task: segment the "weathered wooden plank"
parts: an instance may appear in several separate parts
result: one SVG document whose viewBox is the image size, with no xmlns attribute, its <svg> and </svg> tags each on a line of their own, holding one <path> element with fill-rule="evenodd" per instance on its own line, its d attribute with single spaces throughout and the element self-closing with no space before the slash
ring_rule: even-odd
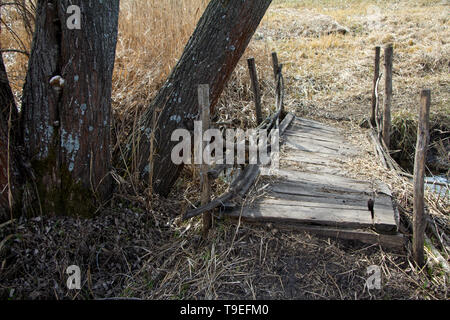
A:
<svg viewBox="0 0 450 320">
<path fill-rule="evenodd" d="M 343 144 L 337 143 L 328 143 L 310 139 L 306 139 L 287 135 L 283 138 L 287 146 L 293 147 L 301 151 L 310 152 L 318 152 L 328 154 L 341 154 L 351 156 L 358 154 L 358 150 L 350 148 Z"/>
<path fill-rule="evenodd" d="M 371 230 L 357 229 L 347 229 L 319 226 L 299 224 L 285 223 L 280 222 L 275 225 L 281 231 L 294 231 L 305 232 L 332 239 L 341 240 L 357 241 L 362 243 L 374 245 L 379 245 L 383 248 L 397 252 L 404 252 L 407 240 L 403 235 L 398 233 L 394 234 L 380 234 Z M 265 226 L 267 223 L 253 220 L 249 220 L 242 216 L 242 220 L 254 225 Z M 231 217 L 237 220 L 236 217 Z"/>
<path fill-rule="evenodd" d="M 266 198 L 259 203 L 260 206 L 271 205 L 280 205 L 292 210 L 292 217 L 300 221 L 304 219 L 302 215 L 304 213 L 308 214 L 312 211 L 322 210 L 327 213 L 333 213 L 331 216 L 323 216 L 325 220 L 332 222 L 341 221 L 335 218 L 334 213 L 340 217 L 341 215 L 345 216 L 357 223 L 361 222 L 361 216 L 363 224 L 371 224 L 371 218 L 367 206 L 368 197 L 362 197 L 356 194 L 334 194 L 328 195 L 325 193 L 307 194 L 308 190 L 302 192 L 294 193 L 299 190 L 289 190 L 290 193 L 271 191 L 267 196 L 271 198 Z M 384 230 L 389 231 L 398 229 L 398 224 L 393 211 L 391 197 L 384 195 L 380 195 L 375 200 L 375 224 L 381 225 Z M 270 216 L 276 219 L 278 217 L 283 219 L 284 215 L 279 217 L 278 212 L 274 212 L 270 211 L 263 211 L 263 215 Z"/>
<path fill-rule="evenodd" d="M 286 139 L 295 143 L 301 145 L 305 143 L 311 143 L 325 147 L 339 152 L 340 149 L 346 149 L 356 154 L 358 151 L 356 148 L 342 140 L 335 139 L 331 138 L 325 138 L 320 135 L 311 135 L 311 136 L 300 134 L 292 134 L 286 133 Z"/>
<path fill-rule="evenodd" d="M 389 190 L 384 190 L 382 184 L 375 188 L 375 192 L 368 192 L 373 189 L 362 190 L 349 188 L 343 186 L 329 185 L 321 183 L 301 183 L 297 181 L 287 180 L 283 181 L 279 181 L 271 186 L 270 189 L 272 192 L 303 196 L 308 196 L 320 198 L 329 198 L 331 199 L 336 198 L 345 200 L 346 199 L 363 199 L 367 200 L 372 197 L 376 196 L 376 199 L 391 199 L 391 195 L 389 194 Z"/>
<path fill-rule="evenodd" d="M 336 138 L 336 136 L 341 137 L 339 138 L 344 139 L 340 132 L 336 131 L 331 131 L 323 129 L 316 128 L 308 126 L 304 126 L 299 124 L 294 121 L 290 127 L 289 130 L 291 132 L 295 132 L 301 134 L 312 134 L 319 135 L 322 137 L 332 138 Z"/>
<path fill-rule="evenodd" d="M 338 239 L 359 241 L 360 242 L 368 244 L 377 244 L 384 248 L 397 250 L 403 252 L 405 249 L 406 241 L 407 239 L 401 234 L 380 234 L 363 230 L 346 229 L 342 229 L 322 227 L 303 225 L 293 225 L 292 228 L 298 231 L 303 231 L 327 237 Z"/>
<path fill-rule="evenodd" d="M 337 168 L 342 168 L 342 163 L 341 163 L 337 161 L 328 160 L 325 158 L 320 159 L 306 158 L 301 158 L 297 156 L 294 156 L 290 154 L 288 154 L 282 158 L 286 161 L 290 161 L 295 163 L 298 165 L 308 165 L 323 166 Z"/>
<path fill-rule="evenodd" d="M 301 138 L 304 140 L 312 140 L 338 144 L 343 143 L 348 143 L 345 139 L 340 136 L 334 135 L 325 135 L 315 132 L 317 131 L 301 130 L 286 130 L 285 135 L 288 136 L 296 137 Z"/>
<path fill-rule="evenodd" d="M 346 158 L 344 155 L 336 154 L 330 154 L 315 152 L 311 152 L 303 151 L 291 148 L 287 145 L 284 149 L 283 159 L 294 161 L 301 162 L 316 164 L 324 164 L 334 166 L 340 166 L 345 163 Z"/>
<path fill-rule="evenodd" d="M 275 174 L 285 180 L 281 182 L 290 181 L 295 183 L 299 186 L 306 186 L 309 188 L 323 188 L 327 190 L 347 192 L 353 192 L 371 194 L 375 191 L 382 192 L 390 192 L 384 188 L 381 187 L 381 183 L 358 180 L 342 176 L 323 173 L 317 173 L 294 171 L 296 170 L 279 169 Z"/>
<path fill-rule="evenodd" d="M 273 203 L 275 204 L 280 203 L 295 206 L 311 206 L 322 207 L 343 208 L 343 209 L 347 208 L 351 210 L 365 211 L 369 212 L 367 205 L 367 198 L 362 198 L 357 196 L 351 195 L 347 197 L 345 195 L 338 195 L 334 197 L 326 197 L 326 193 L 322 196 L 311 196 L 290 194 L 275 192 L 269 192 L 268 197 L 261 201 L 264 203 Z M 389 214 L 392 209 L 392 203 L 391 198 L 385 195 L 381 195 L 375 199 L 375 214 L 378 216 L 384 212 Z"/>
<path fill-rule="evenodd" d="M 319 188 L 310 188 L 306 185 L 298 185 L 291 183 L 278 183 L 278 184 L 271 186 L 269 191 L 271 195 L 274 194 L 274 197 L 280 198 L 289 196 L 296 197 L 299 201 L 303 201 L 305 197 L 308 198 L 314 198 L 319 199 L 324 202 L 334 202 L 336 198 L 344 203 L 347 202 L 361 201 L 365 199 L 367 202 L 370 196 L 364 193 L 356 192 L 348 192 L 346 191 L 333 189 L 329 187 Z M 380 203 L 384 203 L 383 196 L 379 194 L 378 198 Z M 385 196 L 389 199 L 391 198 Z"/>
<path fill-rule="evenodd" d="M 291 126 L 285 134 L 285 140 L 289 139 L 298 143 L 309 143 L 318 141 L 330 144 L 341 145 L 339 144 L 344 144 L 348 145 L 344 138 L 337 133 L 330 132 L 326 132 L 305 127 L 297 128 Z"/>
<path fill-rule="evenodd" d="M 298 182 L 309 182 L 308 186 L 318 186 L 327 190 L 332 190 L 338 192 L 340 191 L 356 193 L 363 193 L 368 195 L 372 195 L 372 193 L 383 194 L 390 196 L 392 196 L 392 194 L 388 187 L 383 182 L 378 180 L 372 181 L 358 180 L 344 176 L 322 173 L 301 172 L 287 169 L 280 169 L 276 172 L 278 176 L 286 178 L 286 181 L 292 180 Z"/>
<path fill-rule="evenodd" d="M 340 130 L 334 127 L 328 126 L 316 121 L 302 118 L 296 118 L 296 121 L 294 122 L 294 126 L 307 127 L 323 131 L 330 133 L 340 133 Z"/>
<path fill-rule="evenodd" d="M 343 209 L 339 208 L 306 206 L 307 205 L 292 206 L 279 203 L 275 204 L 259 203 L 254 206 L 244 208 L 244 212 L 243 217 L 250 220 L 255 220 L 269 222 L 294 223 L 319 225 L 346 228 L 369 228 L 373 226 L 369 211 Z M 395 223 L 388 223 L 383 219 L 375 217 L 375 228 L 381 232 L 396 232 L 397 230 Z M 230 216 L 240 216 L 240 210 L 231 213 Z"/>
<path fill-rule="evenodd" d="M 307 210 L 307 208 L 320 208 L 325 211 L 329 210 L 341 210 L 350 214 L 350 218 L 359 219 L 360 215 L 365 222 L 371 222 L 371 216 L 367 206 L 367 198 L 353 198 L 339 197 L 339 196 L 330 198 L 306 196 L 290 195 L 282 193 L 270 193 L 268 198 L 263 199 L 259 203 L 260 206 L 269 205 L 279 205 L 287 207 L 291 207 L 292 210 L 298 212 L 298 211 Z M 391 225 L 396 230 L 397 224 L 392 213 L 392 202 L 390 198 L 384 195 L 375 199 L 375 224 Z"/>
<path fill-rule="evenodd" d="M 324 173 L 336 175 L 342 174 L 344 172 L 342 167 L 335 165 L 320 163 L 303 162 L 295 159 L 289 158 L 284 158 L 281 162 L 283 166 L 289 166 L 289 168 L 293 167 L 299 171 L 315 173 L 319 172 Z"/>
</svg>

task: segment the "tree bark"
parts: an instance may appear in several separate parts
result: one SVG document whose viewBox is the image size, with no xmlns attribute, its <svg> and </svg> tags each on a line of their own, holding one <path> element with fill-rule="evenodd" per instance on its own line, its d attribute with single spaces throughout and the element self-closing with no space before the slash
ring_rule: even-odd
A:
<svg viewBox="0 0 450 320">
<path fill-rule="evenodd" d="M 197 88 L 199 84 L 209 84 L 210 90 L 211 114 L 214 114 L 214 108 L 225 86 L 270 4 L 272 0 L 247 1 L 243 0 L 211 0 L 184 50 L 182 56 L 166 82 L 142 117 L 137 130 L 129 144 L 129 150 L 131 145 L 139 147 L 133 149 L 135 154 L 129 154 L 129 160 L 134 157 L 137 161 L 137 168 L 143 180 L 148 182 L 150 139 L 152 128 L 152 117 L 154 108 L 162 109 L 156 128 L 156 154 L 154 166 L 153 187 L 154 191 L 164 196 L 168 195 L 182 168 L 182 164 L 178 166 L 171 161 L 171 151 L 176 143 L 170 141 L 172 132 L 177 129 L 184 128 L 192 132 L 194 127 L 193 122 L 199 119 L 200 114 L 197 98 Z"/>
<path fill-rule="evenodd" d="M 23 96 L 21 127 L 24 137 L 25 149 L 35 171 L 39 193 L 45 213 L 51 215 L 72 215 L 87 216 L 92 215 L 95 199 L 106 199 L 111 190 L 111 181 L 108 175 L 110 168 L 111 87 L 118 28 L 119 0 L 97 1 L 69 0 L 39 0 L 37 4 L 36 25 Z M 68 29 L 67 21 L 71 15 L 66 11 L 70 5 L 77 5 L 81 10 L 81 29 Z"/>
</svg>

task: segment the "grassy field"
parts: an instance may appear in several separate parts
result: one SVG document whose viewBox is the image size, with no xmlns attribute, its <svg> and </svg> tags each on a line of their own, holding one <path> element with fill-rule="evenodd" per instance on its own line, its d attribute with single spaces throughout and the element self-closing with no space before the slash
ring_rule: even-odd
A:
<svg viewBox="0 0 450 320">
<path fill-rule="evenodd" d="M 394 96 L 393 107 L 394 117 L 414 118 L 420 89 L 427 87 L 432 89 L 433 98 L 432 117 L 436 115 L 448 129 L 450 125 L 449 98 L 449 60 L 450 54 L 449 7 L 447 1 L 318 1 L 293 1 L 275 0 L 244 57 L 255 56 L 262 81 L 265 105 L 271 105 L 270 52 L 277 51 L 283 64 L 287 82 L 289 107 L 301 114 L 339 119 L 346 118 L 359 121 L 368 114 L 370 104 L 374 46 L 393 43 L 395 48 L 394 67 Z M 165 1 L 123 0 L 121 4 L 120 30 L 115 71 L 113 98 L 117 119 L 123 120 L 148 103 L 162 84 L 179 57 L 207 3 L 207 0 Z M 251 105 L 251 92 L 245 62 L 243 58 L 221 101 L 223 116 L 241 110 L 243 116 Z M 4 26 L 1 36 L 1 47 L 29 50 L 31 36 L 20 22 L 19 16 L 13 12 L 2 17 L 15 33 L 8 32 Z M 5 55 L 9 76 L 18 100 L 21 93 L 27 60 L 26 56 L 12 53 Z M 335 21 L 350 31 L 345 35 L 320 32 L 331 26 Z"/>
<path fill-rule="evenodd" d="M 360 121 L 369 114 L 373 68 L 374 47 L 378 45 L 383 46 L 390 43 L 394 44 L 394 91 L 393 104 L 394 142 L 393 149 L 401 152 L 395 155 L 410 170 L 415 144 L 418 98 L 420 90 L 424 88 L 432 88 L 432 107 L 431 116 L 435 142 L 440 145 L 435 150 L 437 157 L 434 170 L 448 173 L 449 160 L 448 156 L 449 148 L 448 133 L 450 126 L 450 93 L 449 60 L 450 54 L 449 5 L 444 1 L 275 1 L 260 29 L 272 35 L 262 39 L 267 47 L 280 53 L 282 61 L 286 63 L 286 68 L 292 108 L 298 113 L 318 118 L 345 119 Z M 346 35 L 335 33 L 325 35 L 315 32 L 322 23 L 332 25 L 330 21 L 321 19 L 320 14 L 330 17 L 349 31 Z M 384 90 L 382 81 L 380 91 Z"/>
<path fill-rule="evenodd" d="M 169 199 L 160 199 L 123 185 L 119 186 L 113 207 L 92 221 L 44 219 L 24 221 L 20 229 L 24 240 L 11 245 L 17 261 L 0 275 L 0 297 L 7 297 L 16 288 L 13 298 L 29 297 L 37 291 L 44 297 L 74 298 L 112 297 L 117 296 L 164 299 L 196 298 L 265 299 L 448 299 L 448 282 L 439 267 L 416 270 L 408 254 L 388 253 L 375 246 L 370 247 L 291 232 L 283 232 L 267 227 L 236 226 L 226 221 L 218 221 L 207 243 L 200 241 L 201 220 L 180 224 L 179 215 L 189 204 L 198 200 L 199 180 L 192 180 L 194 168 L 187 168 Z M 424 87 L 432 88 L 432 111 L 433 127 L 442 131 L 436 150 L 443 172 L 449 170 L 450 86 L 449 68 L 450 48 L 449 1 L 391 1 L 323 0 L 291 1 L 275 0 L 221 97 L 218 108 L 222 120 L 239 118 L 238 125 L 246 127 L 255 125 L 251 88 L 245 58 L 255 57 L 262 88 L 264 111 L 267 115 L 274 105 L 274 91 L 271 52 L 275 50 L 284 66 L 287 109 L 297 114 L 346 128 L 350 140 L 368 152 L 352 163 L 349 174 L 370 179 L 381 178 L 392 188 L 397 202 L 402 205 L 404 215 L 411 214 L 411 187 L 393 178 L 389 171 L 379 168 L 364 130 L 359 127 L 360 122 L 369 116 L 373 68 L 374 46 L 394 43 L 394 89 L 393 112 L 396 142 L 406 158 L 413 153 L 419 91 Z M 208 1 L 204 0 L 166 1 L 122 0 L 119 37 L 113 84 L 113 97 L 115 150 L 132 129 L 134 120 L 152 99 L 177 61 Z M 37 289 L 33 279 L 64 282 L 61 265 L 71 265 L 74 258 L 87 271 L 88 284 L 78 296 L 66 296 L 49 286 Z M 29 50 L 31 38 L 17 12 L 3 11 L 2 18 L 13 33 L 3 26 L 0 41 L 2 49 Z M 27 63 L 26 54 L 5 53 L 4 57 L 15 94 L 19 102 Z M 366 268 L 371 265 L 380 265 L 383 273 L 383 290 L 369 292 L 365 286 Z M 448 222 L 449 202 L 433 200 L 433 210 L 446 213 Z M 27 247 L 47 253 L 47 260 L 29 254 Z M 18 230 L 2 229 L 0 239 Z M 214 186 L 215 193 L 223 192 L 224 184 Z"/>
</svg>

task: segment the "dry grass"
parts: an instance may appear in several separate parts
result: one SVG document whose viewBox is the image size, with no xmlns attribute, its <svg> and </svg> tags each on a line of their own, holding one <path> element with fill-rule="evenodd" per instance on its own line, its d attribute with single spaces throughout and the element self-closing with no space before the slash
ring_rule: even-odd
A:
<svg viewBox="0 0 450 320">
<path fill-rule="evenodd" d="M 447 40 L 450 36 L 448 14 L 450 8 L 441 1 L 376 1 L 288 1 L 278 0 L 274 2 L 244 57 L 255 56 L 263 87 L 269 89 L 272 84 L 270 73 L 270 51 L 277 51 L 285 67 L 287 85 L 294 106 L 303 112 L 340 115 L 357 119 L 367 115 L 369 106 L 373 53 L 373 46 L 391 42 L 395 43 L 394 80 L 394 111 L 405 109 L 414 112 L 420 88 L 427 87 L 433 88 L 433 112 L 449 115 L 449 67 L 450 45 Z M 113 89 L 114 108 L 118 119 L 130 117 L 134 110 L 148 104 L 176 62 L 206 5 L 207 0 L 175 1 L 160 1 L 128 0 L 121 3 L 120 29 Z M 11 9 L 1 17 L 15 32 L 15 37 L 3 27 L 0 44 L 3 49 L 29 50 L 31 35 L 27 33 L 18 13 Z M 229 102 L 244 102 L 243 108 L 246 112 L 251 102 L 251 93 L 244 58 L 236 72 L 220 104 L 230 112 Z M 15 53 L 7 53 L 5 58 L 11 82 L 18 98 L 26 69 L 26 56 Z M 315 31 L 321 23 L 331 25 L 336 22 L 350 30 L 346 36 L 335 34 L 321 36 Z M 324 23 L 318 14 L 329 16 Z M 263 94 L 271 95 L 269 90 L 263 90 Z M 307 32 L 298 33 L 299 27 Z"/>
<path fill-rule="evenodd" d="M 270 52 L 277 51 L 284 68 L 288 91 L 287 108 L 299 114 L 321 119 L 344 119 L 355 120 L 341 125 L 357 135 L 365 150 L 371 149 L 367 141 L 355 124 L 368 115 L 370 103 L 373 51 L 375 45 L 395 42 L 396 53 L 394 114 L 401 110 L 415 111 L 419 89 L 425 86 L 433 87 L 434 117 L 448 116 L 448 71 L 449 46 L 445 41 L 448 37 L 448 22 L 442 14 L 442 6 L 428 2 L 403 2 L 393 6 L 388 3 L 379 7 L 370 6 L 369 2 L 353 1 L 351 6 L 334 5 L 326 1 L 295 2 L 291 1 L 278 1 L 272 6 L 244 57 L 255 56 L 262 85 L 263 101 L 267 114 L 273 102 Z M 305 235 L 272 233 L 272 230 L 243 227 L 236 229 L 221 221 L 210 237 L 214 243 L 205 246 L 189 245 L 190 233 L 199 234 L 199 221 L 181 226 L 183 236 L 174 243 L 167 244 L 163 252 L 172 258 L 162 263 L 158 254 L 147 263 L 130 282 L 124 295 L 151 298 L 281 298 L 370 298 L 353 280 L 361 276 L 362 268 L 357 268 L 347 274 L 352 284 L 345 289 L 341 281 L 334 279 L 340 272 L 323 273 L 320 264 L 333 262 L 333 257 L 347 259 L 352 256 L 351 251 L 340 251 L 338 243 L 317 244 L 322 240 Z M 357 260 L 381 264 L 392 288 L 396 287 L 396 281 L 402 279 L 409 289 L 398 297 L 435 298 L 439 290 L 446 290 L 446 276 L 437 268 L 421 271 L 417 271 L 406 256 L 399 257 L 381 252 L 367 254 L 363 248 L 363 254 Z M 219 104 L 221 120 L 240 119 L 235 125 L 246 127 L 254 125 L 250 87 L 244 58 L 237 68 Z M 366 153 L 359 159 L 355 159 L 352 169 L 367 178 L 383 178 L 392 188 L 403 210 L 403 216 L 411 216 L 411 185 L 401 180 L 394 180 L 392 174 L 380 168 L 372 155 Z M 304 279 L 310 281 L 310 289 L 301 286 L 291 264 L 286 262 L 278 250 L 291 252 L 286 256 L 301 256 L 304 260 L 313 259 L 314 268 Z M 351 31 L 347 34 L 323 34 L 323 30 L 329 30 L 327 24 L 321 28 L 302 23 L 302 38 L 292 19 L 306 20 L 313 24 L 316 14 L 328 15 L 331 27 L 337 22 Z M 304 242 L 315 248 L 324 246 L 334 254 L 315 260 L 306 252 L 287 249 Z M 439 206 L 432 209 L 432 214 L 439 215 L 448 210 L 448 202 L 439 202 Z M 191 195 L 196 185 L 181 183 L 180 189 Z M 437 203 L 432 194 L 427 194 L 429 203 Z M 379 297 L 395 297 L 395 294 L 383 292 Z M 195 202 L 195 197 L 185 195 L 191 202 Z M 268 249 L 273 242 L 277 244 L 272 251 Z M 236 246 L 239 253 L 230 257 Z M 239 241 L 241 233 L 245 235 L 245 241 Z M 289 274 L 295 274 L 296 280 L 289 279 Z M 356 290 L 350 296 L 350 287 Z M 273 270 L 282 267 L 282 272 Z M 297 284 L 289 288 L 289 283 Z"/>
<path fill-rule="evenodd" d="M 207 1 L 203 0 L 189 1 L 155 1 L 136 0 L 132 1 L 122 1 L 119 23 L 119 39 L 117 49 L 115 71 L 113 80 L 114 86 L 114 108 L 119 116 L 132 111 L 137 107 L 146 106 L 166 78 L 179 57 L 206 5 Z"/>
<path fill-rule="evenodd" d="M 373 68 L 374 46 L 393 42 L 395 47 L 394 70 L 394 111 L 405 109 L 416 112 L 417 98 L 421 88 L 430 87 L 433 91 L 433 112 L 449 115 L 449 67 L 450 45 L 447 41 L 450 37 L 448 14 L 450 9 L 439 1 L 398 1 L 394 3 L 389 1 L 347 1 L 343 2 L 323 1 L 284 1 L 280 6 L 273 6 L 262 26 L 268 29 L 277 28 L 278 37 L 283 34 L 282 39 L 265 39 L 271 49 L 282 52 L 283 61 L 288 63 L 287 72 L 292 75 L 287 85 L 296 99 L 298 105 L 306 105 L 311 113 L 340 115 L 356 119 L 360 119 L 369 113 Z M 303 15 L 320 14 L 328 15 L 351 31 L 345 36 L 335 34 L 319 37 L 313 33 L 309 36 L 298 37 L 296 33 L 284 34 L 287 30 L 282 25 L 293 23 L 286 18 L 292 19 L 292 15 L 297 16 L 296 20 L 301 20 Z M 283 14 L 287 7 L 295 11 L 288 16 Z M 309 28 L 314 30 L 314 25 Z"/>
<path fill-rule="evenodd" d="M 22 52 L 7 52 L 3 53 L 4 62 L 7 68 L 8 76 L 9 80 L 17 101 L 20 101 L 21 96 L 21 92 L 25 78 L 25 74 L 27 69 L 28 59 L 28 54 L 30 50 L 32 38 L 34 13 L 34 5 L 32 0 L 23 1 L 24 6 L 10 5 L 13 3 L 21 3 L 22 1 L 7 1 L 8 5 L 3 4 L 0 8 L 0 15 L 1 19 L 0 30 L 0 50 L 17 50 Z"/>
</svg>

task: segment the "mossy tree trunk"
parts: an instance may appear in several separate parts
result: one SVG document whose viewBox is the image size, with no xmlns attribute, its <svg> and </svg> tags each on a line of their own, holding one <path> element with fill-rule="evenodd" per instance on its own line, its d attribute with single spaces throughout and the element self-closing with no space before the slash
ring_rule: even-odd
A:
<svg viewBox="0 0 450 320">
<path fill-rule="evenodd" d="M 23 141 L 24 151 L 35 178 L 33 182 L 38 193 L 39 205 L 45 215 L 65 215 L 88 216 L 93 214 L 97 200 L 105 200 L 111 191 L 112 182 L 109 176 L 111 163 L 110 157 L 111 86 L 118 29 L 119 0 L 97 1 L 71 0 L 37 0 L 35 30 L 24 89 L 19 125 L 14 127 Z M 80 8 L 80 28 L 71 28 L 67 21 L 74 17 L 74 11 L 68 9 L 73 4 Z M 1 169 L 5 169 L 4 158 L 4 111 L 1 126 L 1 141 L 2 147 L 0 151 Z"/>
<path fill-rule="evenodd" d="M 162 195 L 167 195 L 181 172 L 182 166 L 173 164 L 171 160 L 171 151 L 176 143 L 170 141 L 173 130 L 183 128 L 193 131 L 193 121 L 199 120 L 199 109 L 197 95 L 197 88 L 199 84 L 208 84 L 210 88 L 210 99 L 212 109 L 217 102 L 226 84 L 252 37 L 270 4 L 271 0 L 248 1 L 242 0 L 211 0 L 184 50 L 182 56 L 164 85 L 141 119 L 137 132 L 138 134 L 130 139 L 130 146 L 137 153 L 129 155 L 130 160 L 133 156 L 136 161 L 137 170 L 141 173 L 141 177 L 147 182 L 149 172 L 153 171 L 153 190 Z M 152 129 L 154 109 L 161 110 L 155 130 L 155 149 L 154 164 L 149 164 L 150 140 Z"/>
</svg>

